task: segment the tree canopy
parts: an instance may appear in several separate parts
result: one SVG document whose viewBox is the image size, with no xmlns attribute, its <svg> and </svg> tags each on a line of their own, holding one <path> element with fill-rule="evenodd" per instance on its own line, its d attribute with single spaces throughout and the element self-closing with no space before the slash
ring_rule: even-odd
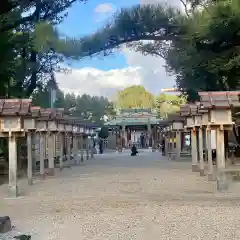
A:
<svg viewBox="0 0 240 240">
<path fill-rule="evenodd" d="M 77 51 L 73 52 L 69 51 L 69 57 L 79 57 L 79 58 L 96 55 L 100 53 L 106 55 L 113 53 L 113 50 L 124 44 L 144 54 L 148 54 L 163 57 L 166 61 L 168 71 L 176 76 L 176 85 L 185 91 L 192 100 L 196 99 L 196 92 L 200 90 L 208 91 L 229 90 L 234 90 L 239 87 L 239 69 L 240 21 L 240 0 L 234 0 L 230 1 L 226 0 L 189 1 L 193 7 L 190 12 L 184 0 L 182 2 L 186 8 L 184 13 L 177 9 L 166 7 L 162 5 L 139 5 L 129 8 L 125 8 L 115 14 L 108 24 L 93 34 L 82 38 L 78 40 L 73 40 Z"/>
<path fill-rule="evenodd" d="M 104 121 L 104 115 L 109 119 L 114 118 L 115 114 L 112 103 L 108 99 L 104 97 L 92 96 L 85 94 L 81 95 L 81 96 L 73 94 L 65 94 L 59 89 L 57 89 L 56 100 L 53 107 L 59 108 L 63 108 L 66 115 L 67 114 L 76 117 L 83 120 L 95 122 L 101 125 Z M 39 89 L 33 93 L 32 100 L 33 104 L 45 108 L 50 108 L 50 93 L 49 89 L 46 85 L 44 88 Z"/>
<path fill-rule="evenodd" d="M 186 102 L 186 97 L 181 95 L 179 96 L 180 95 L 165 94 L 163 93 L 156 97 L 156 99 L 155 108 L 157 112 L 159 117 L 163 119 L 167 119 L 169 114 L 172 113 L 174 113 L 180 110 L 180 105 L 185 104 Z"/>
<path fill-rule="evenodd" d="M 1 81 L 0 96 L 9 98 L 14 97 L 30 97 L 34 90 L 47 84 L 48 81 L 51 80 L 53 72 L 60 70 L 59 65 L 64 59 L 64 55 L 72 46 L 71 41 L 64 41 L 60 38 L 55 26 L 62 21 L 66 15 L 66 10 L 74 3 L 78 1 L 83 2 L 85 0 L 58 0 L 54 1 L 44 0 L 4 0 L 0 12 L 0 31 L 1 35 L 0 42 L 0 53 L 1 57 L 0 62 L 1 65 L 0 72 Z"/>
<path fill-rule="evenodd" d="M 117 93 L 116 102 L 116 107 L 119 109 L 140 109 L 153 108 L 154 106 L 154 96 L 149 92 L 142 86 L 140 85 L 134 85 L 129 87 L 128 87 Z"/>
</svg>

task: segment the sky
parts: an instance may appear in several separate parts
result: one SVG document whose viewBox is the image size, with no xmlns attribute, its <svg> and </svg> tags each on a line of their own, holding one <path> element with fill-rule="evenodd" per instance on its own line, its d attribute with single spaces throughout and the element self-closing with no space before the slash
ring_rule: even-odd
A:
<svg viewBox="0 0 240 240">
<path fill-rule="evenodd" d="M 164 67 L 165 61 L 159 57 L 145 56 L 124 47 L 121 50 L 110 56 L 104 57 L 87 58 L 80 61 L 67 61 L 66 64 L 70 64 L 70 71 L 67 73 L 56 73 L 56 79 L 61 89 L 66 93 L 73 93 L 81 95 L 85 93 L 88 94 L 109 97 L 113 96 L 115 92 L 131 85 L 143 85 L 147 90 L 156 95 L 160 93 L 162 88 L 169 88 L 175 85 L 174 76 L 169 76 L 166 72 Z M 76 38 L 93 33 L 98 29 L 102 27 L 107 20 L 111 19 L 114 12 L 124 7 L 130 7 L 137 4 L 158 3 L 163 3 L 165 0 L 101 0 L 88 0 L 86 4 L 80 3 L 74 4 L 68 11 L 68 16 L 58 27 L 59 32 L 67 36 Z M 169 5 L 179 6 L 180 0 L 168 0 Z"/>
</svg>

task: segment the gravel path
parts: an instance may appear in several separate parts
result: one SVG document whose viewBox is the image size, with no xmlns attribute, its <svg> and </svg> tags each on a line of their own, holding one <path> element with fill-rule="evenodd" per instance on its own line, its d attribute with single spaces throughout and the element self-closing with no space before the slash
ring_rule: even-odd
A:
<svg viewBox="0 0 240 240">
<path fill-rule="evenodd" d="M 20 188 L 24 190 L 24 197 L 17 199 L 6 199 L 7 185 L 0 186 L 1 199 L 0 204 L 1 215 L 9 215 L 17 229 L 22 232 L 32 234 L 32 240 L 109 240 L 132 239 L 155 240 L 202 239 L 207 240 L 224 239 L 228 240 L 240 239 L 240 194 L 238 190 L 240 186 L 236 184 L 234 189 L 227 194 L 216 193 L 214 183 L 208 183 L 206 178 L 202 178 L 196 173 L 191 173 L 191 162 L 174 162 L 163 159 L 159 153 L 145 153 L 137 157 L 129 157 L 127 153 L 110 153 L 85 162 L 82 166 L 78 166 L 58 172 L 55 177 L 47 179 L 43 182 L 36 180 L 34 186 L 26 186 L 26 180 L 20 182 Z"/>
</svg>

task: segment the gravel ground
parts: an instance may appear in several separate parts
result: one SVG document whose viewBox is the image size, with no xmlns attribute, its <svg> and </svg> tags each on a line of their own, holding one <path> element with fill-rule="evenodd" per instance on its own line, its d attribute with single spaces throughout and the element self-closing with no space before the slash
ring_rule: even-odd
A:
<svg viewBox="0 0 240 240">
<path fill-rule="evenodd" d="M 58 172 L 55 177 L 49 177 L 43 182 L 36 179 L 33 187 L 26 186 L 26 180 L 20 180 L 23 197 L 15 200 L 6 198 L 7 185 L 0 186 L 1 199 L 0 204 L 1 215 L 9 215 L 16 227 L 16 231 L 32 234 L 32 240 L 92 240 L 117 240 L 121 239 L 154 240 L 202 239 L 206 240 L 225 239 L 229 240 L 240 239 L 240 210 L 239 206 L 240 194 L 238 183 L 227 193 L 216 193 L 214 183 L 208 183 L 205 177 L 200 178 L 198 173 L 191 173 L 191 163 L 186 161 L 178 162 L 168 161 L 156 153 L 145 152 L 136 157 L 129 157 L 127 153 L 110 153 L 85 162 L 82 166 L 77 166 Z"/>
</svg>

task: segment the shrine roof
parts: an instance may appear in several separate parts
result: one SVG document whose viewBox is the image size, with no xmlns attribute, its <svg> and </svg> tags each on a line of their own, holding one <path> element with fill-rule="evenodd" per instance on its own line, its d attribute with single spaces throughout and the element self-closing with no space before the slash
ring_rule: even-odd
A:
<svg viewBox="0 0 240 240">
<path fill-rule="evenodd" d="M 158 115 L 150 110 L 152 109 L 122 109 L 121 111 L 120 109 L 120 114 L 116 116 L 116 118 L 112 120 L 105 123 L 105 125 L 112 126 L 131 125 L 131 126 L 138 125 L 157 124 L 161 121 L 157 116 Z"/>
</svg>

